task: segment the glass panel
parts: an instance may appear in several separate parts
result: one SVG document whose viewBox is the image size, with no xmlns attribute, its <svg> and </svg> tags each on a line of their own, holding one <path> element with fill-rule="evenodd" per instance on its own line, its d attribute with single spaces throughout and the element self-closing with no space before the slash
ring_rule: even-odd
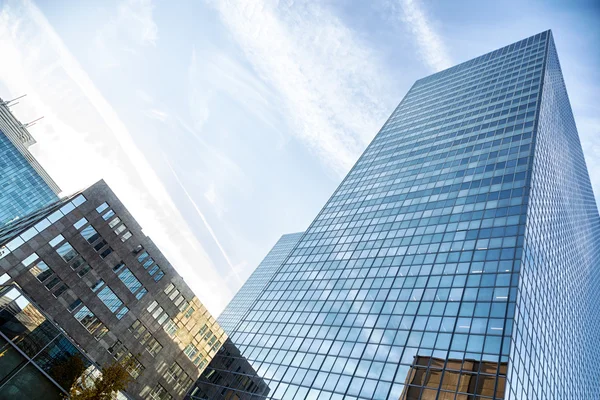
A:
<svg viewBox="0 0 600 400">
<path fill-rule="evenodd" d="M 105 202 L 96 208 L 96 212 L 99 213 L 101 213 L 109 207 L 107 203 Z"/>
<path fill-rule="evenodd" d="M 116 312 L 123 304 L 122 302 L 116 295 L 108 286 L 104 286 L 104 288 L 98 292 L 98 296 L 103 303 L 108 307 L 111 312 Z"/>
<path fill-rule="evenodd" d="M 65 262 L 68 262 L 77 256 L 78 254 L 68 242 L 66 242 L 58 248 L 56 250 L 58 254 L 62 257 Z"/>
<path fill-rule="evenodd" d="M 109 222 L 109 226 L 111 229 L 113 228 L 121 222 L 120 218 L 118 217 L 115 218 Z"/>
<path fill-rule="evenodd" d="M 102 217 L 105 221 L 109 219 L 115 215 L 114 211 L 112 210 L 110 210 L 106 212 Z"/>
<path fill-rule="evenodd" d="M 73 225 L 77 230 L 78 230 L 88 222 L 86 218 L 84 217 L 83 217 Z"/>
</svg>

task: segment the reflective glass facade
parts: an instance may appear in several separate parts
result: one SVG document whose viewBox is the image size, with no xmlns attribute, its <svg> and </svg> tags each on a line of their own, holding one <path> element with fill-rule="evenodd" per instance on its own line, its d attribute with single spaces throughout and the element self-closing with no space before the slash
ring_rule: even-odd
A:
<svg viewBox="0 0 600 400">
<path fill-rule="evenodd" d="M 18 218 L 21 218 L 38 209 L 58 200 L 57 194 L 60 190 L 32 156 L 27 149 L 28 145 L 35 142 L 29 134 L 13 116 L 5 103 L 0 98 L 0 226 Z"/>
<path fill-rule="evenodd" d="M 87 369 L 87 374 L 93 374 L 97 369 L 84 353 L 80 351 L 40 309 L 14 285 L 0 286 L 0 399 L 63 399 L 78 376 L 65 374 L 76 356 Z"/>
<path fill-rule="evenodd" d="M 600 224 L 598 212 L 554 43 L 549 40 L 533 160 L 529 203 L 515 315 L 509 366 L 510 399 L 600 399 L 600 377 L 597 366 L 600 361 L 600 304 Z"/>
<path fill-rule="evenodd" d="M 303 233 L 298 233 L 286 234 L 281 237 L 240 289 L 221 314 L 217 320 L 222 328 L 227 332 L 233 331 L 240 321 L 285 260 L 301 238 Z"/>
<path fill-rule="evenodd" d="M 222 391 L 198 391 L 193 398 L 229 398 L 234 391 L 238 398 L 293 399 L 535 399 L 600 398 L 596 367 L 598 363 L 598 214 L 562 78 L 550 30 L 417 81 L 238 324 L 230 333 L 231 340 L 268 388 L 258 395 L 245 390 L 241 379 L 221 379 Z M 209 364 L 204 376 L 220 368 Z"/>
</svg>

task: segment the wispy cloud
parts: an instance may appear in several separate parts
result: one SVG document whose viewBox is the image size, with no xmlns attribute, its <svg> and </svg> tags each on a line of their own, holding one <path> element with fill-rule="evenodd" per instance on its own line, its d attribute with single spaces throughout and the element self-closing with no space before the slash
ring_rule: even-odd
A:
<svg viewBox="0 0 600 400">
<path fill-rule="evenodd" d="M 95 40 L 96 47 L 93 51 L 100 51 L 103 55 L 105 66 L 117 66 L 119 63 L 119 58 L 114 52 L 121 51 L 135 53 L 140 46 L 154 46 L 158 39 L 158 29 L 153 17 L 153 12 L 154 6 L 151 0 L 127 0 L 119 4 L 112 18 L 105 23 L 96 33 Z"/>
<path fill-rule="evenodd" d="M 30 1 L 3 3 L 7 6 L 0 9 L 0 53 L 4 55 L 0 67 L 0 83 L 8 92 L 5 96 L 28 93 L 27 101 L 20 104 L 14 111 L 25 120 L 34 116 L 45 115 L 44 123 L 37 125 L 33 133 L 39 143 L 31 149 L 35 155 L 67 193 L 89 185 L 99 178 L 104 178 L 144 228 L 145 233 L 152 237 L 167 257 L 211 311 L 218 312 L 228 300 L 227 285 L 175 206 L 169 194 L 144 155 L 137 147 L 125 125 L 72 55 L 40 11 Z"/>
<path fill-rule="evenodd" d="M 399 0 L 399 7 L 394 3 L 390 4 L 401 21 L 405 23 L 417 45 L 417 49 L 423 61 L 432 71 L 436 72 L 448 68 L 453 64 L 448 54 L 442 39 L 436 31 L 431 20 L 430 20 L 422 6 L 418 0 Z"/>
<path fill-rule="evenodd" d="M 227 253 L 217 237 L 213 229 L 193 198 L 188 191 L 181 181 L 178 174 L 173 167 L 166 156 L 163 154 L 164 159 L 177 183 L 196 212 L 201 219 L 205 227 L 214 241 L 222 255 L 225 259 L 230 268 L 234 273 L 238 281 L 241 283 L 241 279 L 237 273 Z"/>
<path fill-rule="evenodd" d="M 247 66 L 243 66 L 240 62 L 229 55 L 205 42 L 202 51 L 194 49 L 192 52 L 188 69 L 188 101 L 191 115 L 194 119 L 194 127 L 200 132 L 211 115 L 210 105 L 215 96 L 224 95 L 247 111 L 255 118 L 274 128 L 277 124 L 279 112 L 276 105 L 277 94 L 252 73 Z"/>
<path fill-rule="evenodd" d="M 330 10 L 316 3 L 288 2 L 215 0 L 210 3 L 217 9 L 222 20 L 241 48 L 254 71 L 280 95 L 281 103 L 278 107 L 286 111 L 286 120 L 291 121 L 289 129 L 321 157 L 324 163 L 341 175 L 346 172 L 383 122 L 393 103 L 386 96 L 390 76 L 380 66 L 377 55 Z"/>
</svg>

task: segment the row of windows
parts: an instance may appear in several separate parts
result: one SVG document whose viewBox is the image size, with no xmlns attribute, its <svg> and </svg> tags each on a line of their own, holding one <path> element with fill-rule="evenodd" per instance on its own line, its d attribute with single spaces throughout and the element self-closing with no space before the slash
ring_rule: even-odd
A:
<svg viewBox="0 0 600 400">
<path fill-rule="evenodd" d="M 139 343 L 145 346 L 146 351 L 153 357 L 155 357 L 159 351 L 163 348 L 161 344 L 157 341 L 143 324 L 139 320 L 135 320 L 131 326 L 128 329 L 132 334 L 134 338 L 139 339 Z"/>
<path fill-rule="evenodd" d="M 43 231 L 55 222 L 72 211 L 77 207 L 84 203 L 86 199 L 84 195 L 79 195 L 46 217 L 42 219 L 33 226 L 11 240 L 6 244 L 6 248 L 11 252 L 13 251 L 29 240 Z M 9 254 L 8 252 L 0 252 L 0 258 L 2 258 Z"/>
<path fill-rule="evenodd" d="M 141 300 L 148 291 L 129 269 L 125 265 L 122 261 L 113 267 L 113 272 L 115 272 L 119 278 L 131 293 L 135 295 L 137 300 Z"/>
<path fill-rule="evenodd" d="M 118 339 L 115 343 L 107 349 L 108 353 L 112 355 L 115 360 L 123 360 L 127 362 L 127 370 L 129 374 L 134 378 L 132 379 L 137 379 L 144 370 L 144 366 L 130 353 L 125 345 Z"/>
<path fill-rule="evenodd" d="M 327 398 L 336 391 L 340 398 L 412 398 L 426 384 L 429 391 L 438 382 L 434 397 L 440 389 L 452 390 L 449 384 L 442 388 L 435 373 L 446 365 L 415 365 L 420 358 L 485 360 L 498 363 L 508 357 L 520 263 L 514 261 L 521 258 L 526 208 L 533 125 L 540 85 L 543 43 L 539 41 L 530 52 L 522 52 L 527 61 L 508 67 L 510 55 L 496 59 L 493 72 L 478 64 L 481 81 L 460 74 L 439 93 L 411 91 L 315 221 L 304 238 L 265 289 L 233 334 L 233 340 L 270 388 L 269 397 L 278 398 Z M 473 386 L 503 384 L 498 371 L 465 369 Z M 474 389 L 465 393 L 487 395 L 493 391 Z"/>
</svg>

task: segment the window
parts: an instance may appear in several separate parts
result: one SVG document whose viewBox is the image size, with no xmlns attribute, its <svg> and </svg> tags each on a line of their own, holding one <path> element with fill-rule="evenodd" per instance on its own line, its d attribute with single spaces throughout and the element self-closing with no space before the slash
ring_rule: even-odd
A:
<svg viewBox="0 0 600 400">
<path fill-rule="evenodd" d="M 46 282 L 45 287 L 49 290 L 53 288 L 58 284 L 61 283 L 61 279 L 56 276 L 53 277 L 53 278 Z"/>
<path fill-rule="evenodd" d="M 109 207 L 107 203 L 105 202 L 96 208 L 97 213 L 101 213 Z"/>
<path fill-rule="evenodd" d="M 101 288 L 100 287 L 104 284 L 104 282 L 102 279 L 98 280 L 89 288 L 94 292 L 99 291 L 97 290 Z"/>
<path fill-rule="evenodd" d="M 123 304 L 123 303 L 117 296 L 108 286 L 104 286 L 98 293 L 97 295 L 102 302 L 107 306 L 111 312 L 115 313 Z"/>
<path fill-rule="evenodd" d="M 25 267 L 29 266 L 32 262 L 39 258 L 39 257 L 36 253 L 32 253 L 31 255 L 25 258 L 22 262 L 22 263 Z"/>
<path fill-rule="evenodd" d="M 151 266 L 154 262 L 155 261 L 151 258 L 148 258 L 143 264 L 143 268 L 146 269 Z"/>
<path fill-rule="evenodd" d="M 177 332 L 178 328 L 176 323 L 172 320 L 170 319 L 165 323 L 164 328 L 165 332 L 171 337 L 174 337 Z"/>
<path fill-rule="evenodd" d="M 82 304 L 82 301 L 78 298 L 70 304 L 67 308 L 67 309 L 70 313 L 74 311 L 76 309 Z"/>
<path fill-rule="evenodd" d="M 142 285 L 140 282 L 127 267 L 118 275 L 119 278 L 123 283 L 129 289 L 131 293 L 134 293 L 142 287 Z"/>
<path fill-rule="evenodd" d="M 111 247 L 107 247 L 101 254 L 100 252 L 100 257 L 104 259 L 105 258 L 110 254 L 111 254 L 113 250 L 112 249 Z"/>
<path fill-rule="evenodd" d="M 97 243 L 97 244 L 93 246 L 95 251 L 100 251 L 103 247 L 107 245 L 107 242 L 104 240 L 102 240 Z"/>
<path fill-rule="evenodd" d="M 192 315 L 195 310 L 193 307 L 190 307 L 187 311 L 185 315 L 185 318 L 188 318 Z"/>
<path fill-rule="evenodd" d="M 93 334 L 102 324 L 100 320 L 86 307 L 88 306 L 84 306 L 76 312 L 74 316 L 89 332 Z"/>
<path fill-rule="evenodd" d="M 138 254 L 144 249 L 142 245 L 140 244 L 141 245 L 137 245 L 132 251 L 133 254 Z"/>
<path fill-rule="evenodd" d="M 193 360 L 194 356 L 198 353 L 198 349 L 192 344 L 188 344 L 184 350 L 184 354 L 191 360 Z"/>
<path fill-rule="evenodd" d="M 147 310 L 150 314 L 158 305 L 158 302 L 157 301 L 153 301 L 147 308 Z"/>
<path fill-rule="evenodd" d="M 140 263 L 150 255 L 146 252 L 144 252 L 140 254 L 137 258 L 138 262 L 140 262 Z"/>
<path fill-rule="evenodd" d="M 68 242 L 66 242 L 62 245 L 56 250 L 57 252 L 65 262 L 68 262 L 75 258 L 78 254 Z"/>
<path fill-rule="evenodd" d="M 91 269 L 91 267 L 87 264 L 85 264 L 79 271 L 77 274 L 79 277 L 82 277 L 86 275 Z"/>
<path fill-rule="evenodd" d="M 126 225 L 123 224 L 119 226 L 114 230 L 114 232 L 117 236 L 127 229 Z"/>
<path fill-rule="evenodd" d="M 148 272 L 149 275 L 152 276 L 160 269 L 158 265 L 156 263 Z"/>
<path fill-rule="evenodd" d="M 184 299 L 183 295 L 181 295 L 174 301 L 174 305 L 177 306 L 178 306 L 184 301 L 185 297 Z"/>
<path fill-rule="evenodd" d="M 153 389 L 149 396 L 152 400 L 172 400 L 172 397 L 164 387 L 159 383 L 157 383 L 155 387 Z"/>
<path fill-rule="evenodd" d="M 80 194 L 74 199 L 70 202 L 76 207 L 77 207 L 82 204 L 86 201 L 86 199 L 84 195 Z"/>
<path fill-rule="evenodd" d="M 185 301 L 179 305 L 179 311 L 183 313 L 184 312 L 186 311 L 189 305 L 189 302 Z"/>
<path fill-rule="evenodd" d="M 158 318 L 157 322 L 161 325 L 165 322 L 168 317 L 169 317 L 167 313 L 166 312 L 164 313 Z"/>
<path fill-rule="evenodd" d="M 146 293 L 147 293 L 147 289 L 142 287 L 140 291 L 136 294 L 136 298 L 137 300 L 141 300 Z"/>
<path fill-rule="evenodd" d="M 53 294 L 53 296 L 57 298 L 67 290 L 69 288 L 63 283 L 62 283 L 57 287 L 59 288 L 54 289 Z"/>
<path fill-rule="evenodd" d="M 158 318 L 158 316 L 162 314 L 163 310 L 164 311 L 162 307 L 159 306 L 152 314 L 152 316 L 154 319 Z"/>
<path fill-rule="evenodd" d="M 164 290 L 164 292 L 167 296 L 175 287 L 173 283 L 169 283 L 167 287 Z"/>
<path fill-rule="evenodd" d="M 55 247 L 64 240 L 64 238 L 62 234 L 60 234 L 56 236 L 56 237 L 49 241 L 49 243 L 51 247 Z"/>
<path fill-rule="evenodd" d="M 137 320 L 132 323 L 132 324 L 128 329 L 133 335 L 135 339 L 142 337 L 147 330 L 145 326 L 138 320 Z"/>
<path fill-rule="evenodd" d="M 150 337 L 146 343 L 145 346 L 146 352 L 147 350 L 150 354 L 150 355 L 154 357 L 162 348 L 162 346 L 154 337 Z"/>
<path fill-rule="evenodd" d="M 169 296 L 168 296 L 170 300 L 174 300 L 179 294 L 179 290 L 175 290 L 171 292 Z"/>
<path fill-rule="evenodd" d="M 81 235 L 91 244 L 95 242 L 100 236 L 94 228 L 90 225 L 86 226 L 81 232 Z"/>
<path fill-rule="evenodd" d="M 115 218 L 109 222 L 109 226 L 111 229 L 118 225 L 121 221 L 119 217 L 117 217 Z"/>
<path fill-rule="evenodd" d="M 115 215 L 114 211 L 112 210 L 108 210 L 103 216 L 102 214 L 102 218 L 106 221 Z"/>
<path fill-rule="evenodd" d="M 50 277 L 53 273 L 53 272 L 47 265 L 44 261 L 40 260 L 34 266 L 30 268 L 30 272 L 41 282 L 43 282 Z"/>
<path fill-rule="evenodd" d="M 163 271 L 161 269 L 154 277 L 154 281 L 157 282 L 161 280 L 164 276 L 165 275 Z"/>
<path fill-rule="evenodd" d="M 116 273 L 117 273 L 125 267 L 125 265 L 123 261 L 119 262 L 121 263 L 116 264 L 113 268 L 113 272 Z"/>
<path fill-rule="evenodd" d="M 121 237 L 121 241 L 124 242 L 125 242 L 132 237 L 132 235 L 130 231 L 128 231 L 122 236 Z"/>
<path fill-rule="evenodd" d="M 71 269 L 75 270 L 85 264 L 85 262 L 81 256 L 78 257 L 77 256 L 71 264 Z"/>
<path fill-rule="evenodd" d="M 175 380 L 183 373 L 183 368 L 176 363 L 173 363 L 165 373 L 163 377 L 167 382 L 171 382 Z"/>
<path fill-rule="evenodd" d="M 125 315 L 126 315 L 129 310 L 126 306 L 124 306 L 115 314 L 118 320 L 122 319 Z"/>
<path fill-rule="evenodd" d="M 70 202 L 61 207 L 60 210 L 64 216 L 65 215 L 66 215 L 72 211 L 76 207 Z"/>
<path fill-rule="evenodd" d="M 81 218 L 81 219 L 74 224 L 72 225 L 78 230 L 88 222 L 86 218 L 84 217 Z"/>
<path fill-rule="evenodd" d="M 112 346 L 107 349 L 108 352 L 117 360 L 118 360 L 129 351 L 127 349 L 120 340 L 117 340 Z"/>
<path fill-rule="evenodd" d="M 94 334 L 94 338 L 97 340 L 99 340 L 103 337 L 108 333 L 108 329 L 103 323 L 96 331 Z"/>
<path fill-rule="evenodd" d="M 144 368 L 142 364 L 130 353 L 128 353 L 126 357 L 127 359 L 131 361 L 128 365 L 127 370 L 130 375 L 135 379 L 143 372 Z"/>
</svg>

